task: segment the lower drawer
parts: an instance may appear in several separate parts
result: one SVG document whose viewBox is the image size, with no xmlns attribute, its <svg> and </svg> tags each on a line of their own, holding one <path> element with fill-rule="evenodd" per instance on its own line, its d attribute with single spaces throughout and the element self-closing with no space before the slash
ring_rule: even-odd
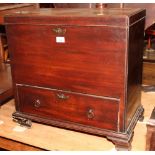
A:
<svg viewBox="0 0 155 155">
<path fill-rule="evenodd" d="M 18 86 L 18 99 L 19 111 L 26 114 L 33 115 L 37 116 L 38 117 L 46 118 L 54 120 L 54 119 L 63 121 L 67 121 L 96 127 L 101 128 L 117 131 L 118 118 L 119 100 L 100 97 L 71 92 L 49 89 L 40 88 L 25 86 Z"/>
</svg>

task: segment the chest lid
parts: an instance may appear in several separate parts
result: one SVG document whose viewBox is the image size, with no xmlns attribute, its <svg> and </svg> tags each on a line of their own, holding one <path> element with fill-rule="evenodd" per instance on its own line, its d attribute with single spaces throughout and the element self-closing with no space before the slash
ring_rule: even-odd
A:
<svg viewBox="0 0 155 155">
<path fill-rule="evenodd" d="M 32 11 L 25 11 L 15 12 L 14 14 L 10 14 L 6 15 L 4 19 L 6 24 L 41 24 L 68 25 L 92 26 L 94 25 L 105 26 L 103 25 L 110 26 L 114 26 L 125 27 L 129 26 L 133 24 L 137 21 L 145 17 L 146 13 L 144 9 L 126 8 L 121 9 L 119 8 L 108 8 L 103 9 L 89 8 L 76 8 L 71 9 L 71 8 L 66 9 L 62 8 L 56 8 L 52 9 L 39 9 Z"/>
</svg>

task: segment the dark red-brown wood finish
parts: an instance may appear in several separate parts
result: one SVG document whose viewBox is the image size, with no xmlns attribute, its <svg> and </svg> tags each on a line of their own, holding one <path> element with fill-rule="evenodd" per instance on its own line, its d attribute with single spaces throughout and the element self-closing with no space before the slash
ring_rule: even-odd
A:
<svg viewBox="0 0 155 155">
<path fill-rule="evenodd" d="M 118 103 L 120 103 L 116 100 L 113 100 L 106 98 L 90 96 L 87 95 L 70 92 L 56 90 L 44 89 L 29 87 L 18 86 L 19 103 L 20 102 L 21 103 L 20 107 L 20 111 L 27 114 L 37 115 L 38 117 L 41 116 L 45 118 L 56 119 L 60 120 L 62 117 L 64 121 L 72 121 L 78 123 L 84 124 L 97 127 L 109 129 L 116 131 L 117 131 L 118 111 Z M 64 96 L 65 98 L 62 97 Z"/>
<path fill-rule="evenodd" d="M 135 9 L 44 9 L 33 12 L 10 15 L 5 17 L 5 21 L 8 39 L 9 49 L 11 52 L 11 61 L 16 107 L 17 112 L 12 117 L 23 120 L 28 119 L 57 126 L 104 136 L 113 141 L 117 147 L 121 148 L 125 147 L 129 149 L 133 134 L 133 129 L 143 110 L 140 101 L 141 96 L 140 92 L 142 63 L 143 41 L 145 14 L 145 10 Z"/>
<path fill-rule="evenodd" d="M 134 109 L 136 109 L 140 106 L 141 102 L 141 93 L 142 75 L 142 63 L 138 63 L 143 61 L 143 50 L 144 34 L 142 33 L 144 29 L 144 23 L 145 23 L 144 19 L 142 20 L 130 27 L 129 32 L 129 39 L 128 64 L 128 76 L 127 95 L 127 106 L 126 104 L 127 114 L 126 126 L 127 128 L 134 114 Z"/>
</svg>

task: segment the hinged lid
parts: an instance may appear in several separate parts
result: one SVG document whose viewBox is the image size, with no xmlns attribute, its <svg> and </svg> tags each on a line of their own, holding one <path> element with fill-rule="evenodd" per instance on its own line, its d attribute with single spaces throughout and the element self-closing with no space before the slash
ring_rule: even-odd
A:
<svg viewBox="0 0 155 155">
<path fill-rule="evenodd" d="M 119 8 L 92 9 L 88 8 L 83 9 L 79 8 L 75 9 L 67 8 L 69 9 L 59 8 L 56 8 L 52 9 L 40 9 L 33 11 L 23 11 L 17 12 L 13 14 L 7 15 L 5 17 L 5 23 L 7 24 L 11 23 L 32 24 L 53 24 L 60 25 L 58 24 L 65 25 L 100 25 L 115 26 L 124 27 L 129 26 L 135 23 L 136 21 L 141 19 L 145 17 L 145 13 L 146 14 L 144 9 L 126 8 L 121 9 Z"/>
</svg>

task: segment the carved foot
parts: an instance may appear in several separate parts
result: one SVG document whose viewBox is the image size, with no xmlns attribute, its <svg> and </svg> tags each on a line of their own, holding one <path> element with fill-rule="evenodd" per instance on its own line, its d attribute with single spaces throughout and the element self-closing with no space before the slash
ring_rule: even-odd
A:
<svg viewBox="0 0 155 155">
<path fill-rule="evenodd" d="M 141 113 L 139 117 L 139 121 L 142 122 L 144 119 L 144 109 L 143 107 Z"/>
<path fill-rule="evenodd" d="M 134 132 L 133 132 L 129 139 L 124 139 L 116 138 L 108 137 L 108 139 L 112 141 L 115 145 L 115 149 L 118 151 L 130 151 L 132 147 L 131 144 L 133 137 Z"/>
<path fill-rule="evenodd" d="M 131 149 L 131 143 L 130 142 L 122 141 L 116 141 L 114 143 L 115 145 L 115 149 L 118 151 L 130 151 Z"/>
<path fill-rule="evenodd" d="M 18 116 L 17 116 L 13 114 L 12 116 L 13 120 L 14 121 L 18 123 L 22 126 L 24 126 L 28 128 L 31 128 L 32 124 L 31 120 Z"/>
</svg>

